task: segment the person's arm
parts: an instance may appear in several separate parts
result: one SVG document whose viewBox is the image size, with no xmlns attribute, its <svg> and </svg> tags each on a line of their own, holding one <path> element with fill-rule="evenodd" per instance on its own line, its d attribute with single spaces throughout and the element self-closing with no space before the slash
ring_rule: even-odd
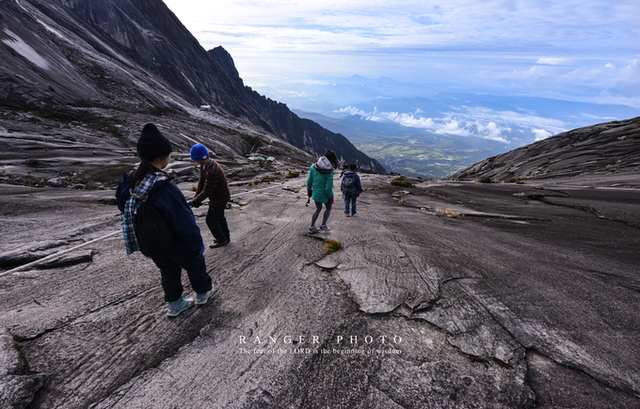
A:
<svg viewBox="0 0 640 409">
<path fill-rule="evenodd" d="M 117 204 L 120 211 L 124 213 L 124 209 L 126 202 L 130 197 L 130 192 L 129 192 L 132 176 L 131 178 L 131 173 L 124 173 L 123 178 L 119 184 L 116 191 L 115 195 L 117 200 Z"/>
<path fill-rule="evenodd" d="M 310 168 L 307 180 L 307 186 L 308 196 L 310 196 L 309 192 L 312 192 L 313 188 L 313 174 L 312 176 L 313 170 L 314 169 Z"/>
<path fill-rule="evenodd" d="M 200 194 L 202 191 L 204 186 L 205 178 L 205 174 L 204 169 L 201 164 L 200 167 L 200 176 L 196 190 L 196 196 Z"/>
<path fill-rule="evenodd" d="M 361 181 L 360 180 L 359 175 L 356 175 L 355 177 L 357 193 L 360 194 L 363 190 L 361 185 Z"/>
<path fill-rule="evenodd" d="M 172 230 L 180 239 L 189 250 L 199 253 L 203 245 L 203 240 L 198 226 L 193 213 L 187 204 L 183 194 L 175 184 L 171 183 L 165 187 L 163 191 L 158 194 L 153 203 L 161 212 L 169 224 Z"/>
</svg>

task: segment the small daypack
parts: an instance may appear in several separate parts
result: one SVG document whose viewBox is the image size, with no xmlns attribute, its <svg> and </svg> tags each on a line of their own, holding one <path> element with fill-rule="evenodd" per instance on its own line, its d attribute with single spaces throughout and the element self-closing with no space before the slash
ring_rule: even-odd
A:
<svg viewBox="0 0 640 409">
<path fill-rule="evenodd" d="M 136 237 L 140 246 L 140 250 L 145 256 L 152 257 L 157 257 L 167 255 L 171 250 L 173 246 L 173 233 L 168 223 L 165 218 L 155 206 L 150 201 L 149 197 L 138 209 L 135 217 L 134 226 Z"/>
<path fill-rule="evenodd" d="M 346 175 L 343 181 L 343 193 L 347 196 L 353 196 L 357 194 L 357 190 L 356 186 L 355 175 Z"/>
</svg>

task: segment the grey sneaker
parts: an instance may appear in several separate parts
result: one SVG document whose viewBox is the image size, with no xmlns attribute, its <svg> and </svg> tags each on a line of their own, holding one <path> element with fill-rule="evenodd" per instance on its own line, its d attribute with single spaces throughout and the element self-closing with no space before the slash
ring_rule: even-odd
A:
<svg viewBox="0 0 640 409">
<path fill-rule="evenodd" d="M 177 300 L 169 303 L 168 308 L 167 317 L 175 317 L 179 315 L 183 311 L 193 306 L 194 304 L 193 299 L 189 298 L 184 298 L 186 297 L 182 296 Z"/>
<path fill-rule="evenodd" d="M 205 293 L 196 293 L 196 304 L 199 305 L 205 305 L 212 294 L 214 289 L 213 290 L 213 286 L 212 289 Z"/>
<path fill-rule="evenodd" d="M 319 229 L 323 231 L 327 231 L 326 232 L 330 231 L 330 228 L 326 225 L 320 225 Z"/>
<path fill-rule="evenodd" d="M 308 230 L 308 233 L 313 234 L 318 233 L 318 229 L 313 225 L 311 225 Z"/>
</svg>

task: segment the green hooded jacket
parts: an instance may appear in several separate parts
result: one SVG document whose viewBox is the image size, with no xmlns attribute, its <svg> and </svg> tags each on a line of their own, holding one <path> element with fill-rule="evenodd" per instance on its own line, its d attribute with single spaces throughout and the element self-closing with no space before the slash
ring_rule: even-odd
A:
<svg viewBox="0 0 640 409">
<path fill-rule="evenodd" d="M 316 164 L 313 164 L 310 168 L 309 174 L 307 180 L 307 189 L 312 191 L 312 199 L 318 203 L 328 203 L 330 199 L 334 197 L 333 190 L 333 168 L 328 159 L 323 156 L 321 156 Z"/>
</svg>

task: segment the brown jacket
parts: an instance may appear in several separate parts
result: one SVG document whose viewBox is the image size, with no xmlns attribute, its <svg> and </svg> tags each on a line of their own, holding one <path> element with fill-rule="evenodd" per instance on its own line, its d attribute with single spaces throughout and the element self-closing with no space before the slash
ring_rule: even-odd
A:
<svg viewBox="0 0 640 409">
<path fill-rule="evenodd" d="M 200 167 L 200 178 L 196 192 L 196 196 L 192 202 L 194 206 L 198 206 L 207 198 L 209 198 L 209 206 L 220 206 L 225 205 L 230 199 L 230 193 L 224 172 L 220 165 L 214 160 L 213 159 L 206 165 Z"/>
</svg>

